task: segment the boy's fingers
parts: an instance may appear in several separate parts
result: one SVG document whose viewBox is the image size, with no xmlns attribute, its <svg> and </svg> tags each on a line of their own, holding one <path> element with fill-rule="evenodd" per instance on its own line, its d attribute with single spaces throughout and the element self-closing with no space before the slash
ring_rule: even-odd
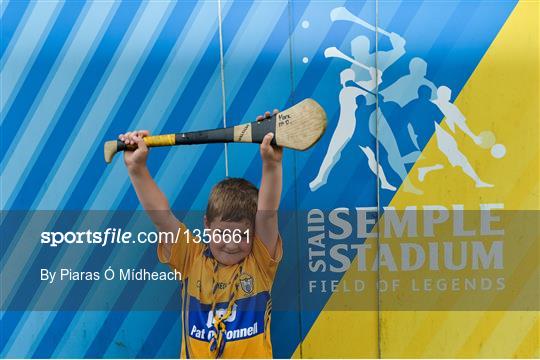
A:
<svg viewBox="0 0 540 360">
<path fill-rule="evenodd" d="M 266 111 L 264 115 L 266 117 L 264 118 L 269 118 L 271 115 L 269 111 Z"/>
<path fill-rule="evenodd" d="M 148 130 L 137 130 L 135 131 L 131 131 L 124 133 L 123 133 L 118 136 L 120 140 L 133 140 L 134 136 L 140 136 L 142 137 L 150 135 Z"/>
<path fill-rule="evenodd" d="M 280 111 L 278 109 L 274 109 L 273 112 L 273 114 L 276 114 Z"/>
<path fill-rule="evenodd" d="M 142 151 L 146 151 L 148 150 L 147 146 L 144 141 L 142 137 L 137 135 L 134 138 L 134 140 L 137 145 L 138 149 L 141 149 Z"/>
<path fill-rule="evenodd" d="M 262 115 L 258 115 L 260 116 L 257 116 L 256 121 L 258 121 L 263 120 L 263 116 Z"/>
<path fill-rule="evenodd" d="M 134 144 L 135 142 L 134 140 L 135 132 L 129 132 L 128 139 L 128 143 L 130 144 Z"/>
<path fill-rule="evenodd" d="M 140 135 L 141 131 L 140 130 L 136 130 L 131 133 L 131 139 L 133 143 L 137 143 L 137 138 L 140 137 L 142 138 L 141 133 Z"/>
<path fill-rule="evenodd" d="M 129 144 L 130 140 L 131 132 L 126 132 L 123 137 L 123 139 L 124 143 Z"/>
<path fill-rule="evenodd" d="M 274 136 L 274 134 L 273 133 L 269 133 L 265 135 L 263 139 L 262 144 L 265 147 L 269 147 L 272 140 Z"/>
<path fill-rule="evenodd" d="M 136 130 L 138 131 L 127 132 L 118 136 L 118 138 L 126 144 L 130 145 L 138 143 L 143 137 L 151 135 L 150 134 L 148 130 Z"/>
</svg>

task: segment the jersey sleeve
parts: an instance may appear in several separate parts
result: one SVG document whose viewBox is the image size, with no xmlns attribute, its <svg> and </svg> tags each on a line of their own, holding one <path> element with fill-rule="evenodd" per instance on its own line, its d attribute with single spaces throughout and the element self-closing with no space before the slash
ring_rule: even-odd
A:
<svg viewBox="0 0 540 360">
<path fill-rule="evenodd" d="M 164 253 L 164 244 L 158 244 L 157 252 L 159 261 L 170 266 L 173 269 L 177 270 L 182 274 L 182 278 L 188 277 L 191 266 L 196 255 L 203 250 L 203 246 L 199 243 L 193 241 L 194 237 L 183 223 L 180 223 L 180 227 L 177 233 L 176 242 L 172 245 L 170 257 L 168 259 Z"/>
<path fill-rule="evenodd" d="M 281 260 L 283 252 L 282 244 L 282 240 L 280 235 L 278 235 L 278 240 L 276 246 L 275 256 L 273 258 L 270 254 L 264 243 L 260 240 L 258 236 L 254 236 L 253 243 L 252 253 L 258 265 L 263 273 L 267 276 L 270 281 L 274 279 L 278 264 Z"/>
</svg>

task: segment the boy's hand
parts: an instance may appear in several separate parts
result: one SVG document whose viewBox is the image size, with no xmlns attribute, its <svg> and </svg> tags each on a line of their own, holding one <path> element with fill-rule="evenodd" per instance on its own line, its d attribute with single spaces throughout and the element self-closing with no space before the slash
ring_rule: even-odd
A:
<svg viewBox="0 0 540 360">
<path fill-rule="evenodd" d="M 124 151 L 124 161 L 126 166 L 130 172 L 135 172 L 142 169 L 146 168 L 146 162 L 148 154 L 148 149 L 144 141 L 143 142 L 143 137 L 151 135 L 148 130 L 137 130 L 139 131 L 128 132 L 125 134 L 120 134 L 119 139 L 128 145 L 136 144 L 138 148 L 133 151 L 128 150 Z"/>
<path fill-rule="evenodd" d="M 260 151 L 262 160 L 264 165 L 277 165 L 281 163 L 282 159 L 283 151 L 283 147 L 275 146 L 271 145 L 271 141 L 275 135 L 272 133 L 267 133 L 263 139 L 263 141 L 260 146 Z M 258 121 L 262 120 L 271 116 L 270 112 L 267 111 L 263 117 L 262 115 L 258 116 L 256 120 Z M 274 115 L 279 112 L 276 108 L 273 112 Z"/>
</svg>

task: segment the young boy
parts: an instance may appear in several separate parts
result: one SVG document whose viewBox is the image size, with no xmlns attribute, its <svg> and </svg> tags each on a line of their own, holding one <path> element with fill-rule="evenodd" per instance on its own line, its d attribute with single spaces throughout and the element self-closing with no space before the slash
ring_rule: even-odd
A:
<svg viewBox="0 0 540 360">
<path fill-rule="evenodd" d="M 273 357 L 270 339 L 271 290 L 277 267 L 282 255 L 281 239 L 278 232 L 277 211 L 279 206 L 282 186 L 282 148 L 271 146 L 272 134 L 267 134 L 259 148 L 263 164 L 260 190 L 246 180 L 231 178 L 223 180 L 213 187 L 209 198 L 204 221 L 205 230 L 189 232 L 173 214 L 167 200 L 152 178 L 146 166 L 148 150 L 143 140 L 150 132 L 142 130 L 121 134 L 118 138 L 128 144 L 138 144 L 136 151 L 124 152 L 124 159 L 132 183 L 142 205 L 159 231 L 171 232 L 180 234 L 174 243 L 162 243 L 158 245 L 158 257 L 161 262 L 182 273 L 182 340 L 181 357 L 214 358 Z M 268 111 L 264 117 L 271 116 Z M 263 120 L 261 115 L 256 120 Z"/>
</svg>

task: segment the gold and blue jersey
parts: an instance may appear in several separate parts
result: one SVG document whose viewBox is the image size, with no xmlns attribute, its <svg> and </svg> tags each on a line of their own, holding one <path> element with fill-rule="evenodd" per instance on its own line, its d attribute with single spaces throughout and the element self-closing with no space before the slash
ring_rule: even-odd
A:
<svg viewBox="0 0 540 360">
<path fill-rule="evenodd" d="M 182 273 L 181 295 L 182 299 L 182 339 L 180 357 L 185 358 L 215 358 L 215 352 L 210 351 L 210 342 L 213 336 L 215 317 L 225 313 L 232 291 L 237 288 L 236 300 L 229 315 L 224 322 L 226 330 L 223 335 L 225 343 L 221 357 L 228 358 L 272 358 L 272 350 L 270 335 L 271 303 L 271 290 L 278 264 L 282 255 L 282 243 L 279 237 L 275 257 L 271 256 L 262 241 L 254 236 L 252 250 L 242 263 L 229 266 L 220 266 L 215 270 L 215 262 L 209 249 L 206 245 L 190 241 L 186 238 L 179 238 L 172 248 L 169 260 L 163 254 L 162 244 L 158 246 L 158 256 L 161 262 L 166 263 L 172 268 Z M 180 234 L 185 234 L 185 228 L 183 224 Z M 212 305 L 215 300 L 216 306 L 212 313 Z"/>
</svg>

